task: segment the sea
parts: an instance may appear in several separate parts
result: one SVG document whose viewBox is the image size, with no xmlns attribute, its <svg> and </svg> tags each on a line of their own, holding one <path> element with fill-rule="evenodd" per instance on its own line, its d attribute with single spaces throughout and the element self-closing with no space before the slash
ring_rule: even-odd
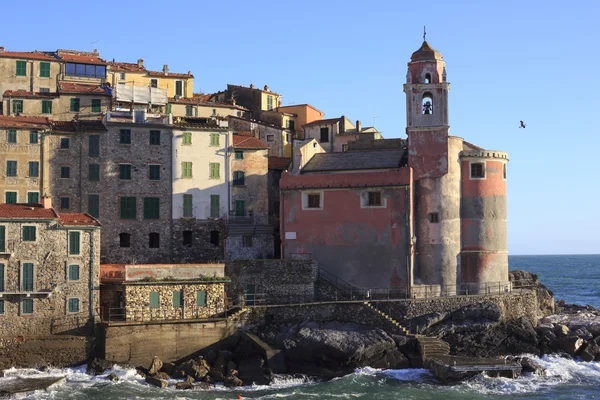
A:
<svg viewBox="0 0 600 400">
<path fill-rule="evenodd" d="M 548 371 L 548 376 L 543 378 L 526 374 L 517 380 L 480 376 L 458 384 L 442 385 L 426 370 L 415 369 L 397 370 L 360 369 L 349 375 L 326 382 L 315 382 L 297 377 L 279 376 L 271 386 L 252 386 L 230 389 L 219 386 L 210 391 L 184 391 L 172 389 L 160 389 L 149 386 L 133 370 L 116 367 L 102 375 L 93 377 L 85 374 L 85 368 L 63 369 L 52 369 L 46 372 L 25 369 L 5 371 L 5 377 L 0 380 L 9 380 L 24 376 L 66 376 L 66 381 L 49 389 L 20 397 L 28 399 L 84 400 L 141 399 L 195 400 L 278 399 L 294 400 L 347 399 L 384 400 L 407 399 L 419 400 L 424 399 L 462 400 L 469 399 L 600 399 L 600 362 L 585 362 L 552 356 L 535 357 Z M 521 269 L 538 274 L 540 280 L 555 293 L 555 299 L 564 299 L 569 303 L 593 306 L 600 309 L 600 255 L 547 255 L 543 256 L 509 256 L 510 269 Z M 112 372 L 116 373 L 121 379 L 117 382 L 109 382 L 105 376 Z"/>
</svg>

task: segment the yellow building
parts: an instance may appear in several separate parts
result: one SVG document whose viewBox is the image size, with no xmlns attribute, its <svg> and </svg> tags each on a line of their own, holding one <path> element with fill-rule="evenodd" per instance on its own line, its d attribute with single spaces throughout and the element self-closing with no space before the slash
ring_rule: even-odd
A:
<svg viewBox="0 0 600 400">
<path fill-rule="evenodd" d="M 50 54 L 36 51 L 32 52 L 9 52 L 0 47 L 0 95 L 9 90 L 15 91 L 19 90 L 27 92 L 56 92 L 57 78 L 61 71 L 61 61 Z"/>
<path fill-rule="evenodd" d="M 167 113 L 171 113 L 175 116 L 200 117 L 203 118 L 225 118 L 229 116 L 234 116 L 244 118 L 248 117 L 249 111 L 247 108 L 237 105 L 205 100 L 204 96 L 200 95 L 192 98 L 170 98 Z"/>
</svg>

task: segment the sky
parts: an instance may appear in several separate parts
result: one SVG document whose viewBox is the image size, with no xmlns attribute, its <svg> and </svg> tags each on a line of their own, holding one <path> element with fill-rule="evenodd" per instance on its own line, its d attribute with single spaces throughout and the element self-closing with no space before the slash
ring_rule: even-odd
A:
<svg viewBox="0 0 600 400">
<path fill-rule="evenodd" d="M 11 51 L 74 49 L 91 51 L 95 43 L 103 59 L 130 62 L 143 58 L 148 69 L 160 70 L 167 63 L 171 72 L 193 72 L 196 92 L 210 93 L 225 89 L 227 84 L 265 86 L 283 95 L 283 105 L 308 103 L 325 112 L 327 119 L 346 115 L 351 121 L 361 120 L 364 126 L 375 125 L 387 138 L 406 137 L 405 96 L 402 89 L 410 56 L 422 44 L 423 26 L 427 26 L 427 42 L 443 54 L 451 87 L 449 100 L 450 132 L 484 148 L 506 151 L 511 159 L 508 166 L 508 244 L 510 254 L 600 254 L 600 128 L 595 118 L 600 116 L 600 80 L 596 75 L 600 65 L 600 22 L 600 2 L 530 1 L 515 0 L 457 1 L 304 0 L 269 1 L 207 0 L 161 2 L 130 0 L 102 3 L 65 0 L 48 1 L 32 0 L 26 4 L 11 1 L 4 4 L 0 45 Z M 518 129 L 520 119 L 526 123 L 526 129 Z"/>
</svg>

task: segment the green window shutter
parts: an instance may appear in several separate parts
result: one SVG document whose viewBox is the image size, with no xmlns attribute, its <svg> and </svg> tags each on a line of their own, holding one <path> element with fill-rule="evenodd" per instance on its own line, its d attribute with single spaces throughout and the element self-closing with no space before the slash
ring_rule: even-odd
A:
<svg viewBox="0 0 600 400">
<path fill-rule="evenodd" d="M 7 163 L 6 172 L 7 176 L 13 177 L 17 176 L 17 161 L 7 161 Z"/>
<path fill-rule="evenodd" d="M 50 100 L 42 100 L 42 114 L 51 114 L 52 112 L 52 101 Z"/>
<path fill-rule="evenodd" d="M 71 265 L 69 265 L 68 270 L 68 279 L 74 281 L 76 281 L 80 279 L 80 266 L 75 264 Z"/>
<path fill-rule="evenodd" d="M 23 299 L 22 302 L 22 313 L 25 314 L 32 314 L 33 312 L 33 299 Z"/>
<path fill-rule="evenodd" d="M 6 250 L 6 227 L 4 226 L 0 226 L 0 252 L 5 252 Z"/>
<path fill-rule="evenodd" d="M 197 291 L 197 306 L 201 307 L 205 307 L 207 303 L 207 295 L 205 290 L 201 290 Z"/>
<path fill-rule="evenodd" d="M 12 110 L 14 114 L 21 113 L 23 113 L 23 100 L 14 100 L 12 101 L 13 105 L 13 110 Z"/>
<path fill-rule="evenodd" d="M 161 133 L 161 131 L 159 130 L 150 130 L 149 135 L 149 141 L 150 145 L 160 145 Z"/>
<path fill-rule="evenodd" d="M 167 113 L 170 114 L 172 113 L 172 104 L 168 104 L 167 109 Z"/>
<path fill-rule="evenodd" d="M 121 129 L 120 132 L 120 143 L 123 144 L 131 144 L 131 130 L 129 129 Z"/>
<path fill-rule="evenodd" d="M 120 164 L 119 167 L 119 179 L 124 180 L 131 180 L 131 165 L 129 164 Z"/>
<path fill-rule="evenodd" d="M 70 111 L 73 112 L 79 112 L 80 110 L 80 99 L 78 98 L 71 98 L 70 103 Z"/>
<path fill-rule="evenodd" d="M 183 300 L 182 291 L 180 290 L 175 290 L 177 291 L 173 291 L 173 307 L 183 307 Z"/>
<path fill-rule="evenodd" d="M 159 292 L 150 292 L 149 300 L 150 302 L 150 308 L 159 308 L 160 306 L 160 297 Z"/>
<path fill-rule="evenodd" d="M 13 204 L 17 203 L 17 192 L 6 192 L 5 195 L 5 203 L 8 204 Z"/>
<path fill-rule="evenodd" d="M 0 292 L 3 292 L 5 289 L 5 284 L 4 280 L 5 272 L 5 266 L 4 264 L 0 264 Z"/>
<path fill-rule="evenodd" d="M 17 139 L 16 130 L 8 130 L 8 137 L 7 142 L 10 143 L 16 143 L 17 141 Z"/>
<path fill-rule="evenodd" d="M 218 163 L 210 163 L 210 179 L 219 179 L 220 177 L 220 164 Z"/>
<path fill-rule="evenodd" d="M 95 194 L 91 194 L 89 195 L 88 196 L 88 213 L 94 217 L 99 219 L 99 195 Z"/>
<path fill-rule="evenodd" d="M 30 140 L 30 144 L 37 144 L 38 142 L 38 131 L 36 130 L 31 130 L 29 136 Z"/>
<path fill-rule="evenodd" d="M 48 62 L 40 62 L 40 77 L 44 77 L 49 78 L 50 76 L 50 63 Z"/>
<path fill-rule="evenodd" d="M 99 181 L 100 179 L 100 165 L 98 164 L 89 164 L 88 169 L 88 180 L 91 181 Z"/>
<path fill-rule="evenodd" d="M 28 199 L 27 203 L 30 204 L 35 204 L 39 203 L 39 192 L 29 192 L 28 195 Z"/>
<path fill-rule="evenodd" d="M 152 180 L 160 180 L 160 165 L 150 165 L 149 168 L 149 179 Z"/>
<path fill-rule="evenodd" d="M 39 162 L 29 162 L 29 177 L 39 177 Z"/>
<path fill-rule="evenodd" d="M 24 226 L 23 229 L 23 241 L 36 241 L 36 227 L 34 226 Z"/>
<path fill-rule="evenodd" d="M 188 105 L 186 107 L 186 116 L 193 116 L 193 110 L 192 106 Z"/>
<path fill-rule="evenodd" d="M 90 135 L 88 140 L 89 144 L 88 149 L 88 156 L 93 157 L 98 157 L 100 154 L 100 136 L 98 135 Z"/>
<path fill-rule="evenodd" d="M 92 99 L 92 112 L 101 112 L 101 99 Z"/>
<path fill-rule="evenodd" d="M 22 291 L 34 291 L 34 267 L 33 263 L 23 263 L 22 268 Z"/>
<path fill-rule="evenodd" d="M 184 132 L 183 135 L 183 145 L 191 145 L 192 143 L 192 133 L 190 132 Z"/>
<path fill-rule="evenodd" d="M 210 214 L 211 218 L 219 218 L 220 214 L 220 196 L 218 195 L 211 195 L 210 198 L 211 205 Z"/>
<path fill-rule="evenodd" d="M 235 151 L 235 159 L 236 159 L 240 160 L 244 158 L 243 155 L 243 151 Z"/>
<path fill-rule="evenodd" d="M 184 194 L 183 197 L 183 217 L 188 218 L 193 217 L 193 196 L 189 194 Z"/>
<path fill-rule="evenodd" d="M 80 307 L 79 306 L 79 299 L 75 298 L 72 298 L 68 299 L 68 312 L 71 313 L 75 313 L 79 312 Z"/>
<path fill-rule="evenodd" d="M 0 299 L 0 315 L 4 314 L 5 313 L 4 300 Z"/>
<path fill-rule="evenodd" d="M 80 240 L 81 236 L 80 232 L 69 232 L 69 254 L 73 255 L 77 255 L 80 254 Z"/>
<path fill-rule="evenodd" d="M 26 76 L 26 61 L 17 60 L 16 63 L 16 76 Z"/>
<path fill-rule="evenodd" d="M 160 199 L 156 197 L 144 197 L 144 219 L 159 219 L 160 215 Z"/>
<path fill-rule="evenodd" d="M 120 213 L 121 219 L 136 219 L 136 197 L 120 197 L 120 207 L 121 205 Z"/>
<path fill-rule="evenodd" d="M 219 136 L 221 136 L 217 133 L 212 133 L 210 136 L 210 146 L 219 146 L 220 139 Z"/>
<path fill-rule="evenodd" d="M 192 162 L 182 162 L 182 178 L 192 178 Z"/>
</svg>

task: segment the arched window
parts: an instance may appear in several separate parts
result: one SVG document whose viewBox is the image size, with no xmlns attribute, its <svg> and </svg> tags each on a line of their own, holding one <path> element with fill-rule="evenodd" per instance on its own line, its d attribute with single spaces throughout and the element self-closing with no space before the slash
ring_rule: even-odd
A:
<svg viewBox="0 0 600 400">
<path fill-rule="evenodd" d="M 123 248 L 129 248 L 130 246 L 130 242 L 131 234 L 127 233 L 120 233 L 119 235 L 120 243 L 120 247 Z"/>
<path fill-rule="evenodd" d="M 433 105 L 432 94 L 428 92 L 427 92 L 423 94 L 422 105 L 422 114 L 427 115 L 433 114 Z"/>
<path fill-rule="evenodd" d="M 160 246 L 160 234 L 158 233 L 150 233 L 149 236 L 149 248 L 159 248 Z"/>
<path fill-rule="evenodd" d="M 425 78 L 425 83 L 427 84 L 431 83 L 431 75 L 430 73 L 426 73 Z"/>
</svg>

